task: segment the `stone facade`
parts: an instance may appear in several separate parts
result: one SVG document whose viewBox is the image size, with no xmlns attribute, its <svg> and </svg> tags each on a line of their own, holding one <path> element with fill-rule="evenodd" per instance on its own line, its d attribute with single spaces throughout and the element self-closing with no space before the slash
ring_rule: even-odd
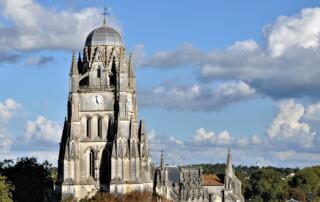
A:
<svg viewBox="0 0 320 202">
<path fill-rule="evenodd" d="M 135 190 L 141 191 L 152 190 L 152 167 L 150 162 L 149 149 L 143 121 L 138 121 L 135 80 L 135 75 L 131 57 L 127 57 L 121 36 L 117 31 L 105 25 L 92 31 L 87 37 L 83 53 L 76 59 L 73 53 L 70 75 L 70 89 L 67 106 L 68 113 L 64 123 L 64 127 L 60 145 L 58 164 L 58 177 L 57 190 L 62 198 L 68 195 L 72 195 L 78 199 L 95 194 L 99 190 L 122 194 Z"/>
<path fill-rule="evenodd" d="M 126 51 L 120 34 L 116 30 L 104 25 L 92 31 L 87 37 L 82 56 L 80 53 L 78 59 L 73 53 L 70 74 L 70 88 L 67 106 L 67 116 L 65 120 L 60 146 L 58 162 L 58 177 L 56 189 L 60 199 L 70 195 L 77 199 L 93 196 L 97 191 L 104 191 L 116 194 L 123 194 L 133 191 L 152 191 L 175 201 L 215 202 L 230 201 L 240 202 L 244 201 L 241 192 L 241 183 L 236 177 L 232 167 L 230 151 L 228 155 L 225 184 L 221 186 L 213 186 L 203 183 L 202 167 L 170 167 L 164 165 L 163 154 L 159 168 L 154 169 L 151 163 L 147 138 L 143 121 L 139 121 L 136 97 L 135 74 L 131 57 L 126 55 Z"/>
<path fill-rule="evenodd" d="M 228 153 L 226 169 L 225 178 L 224 184 L 207 184 L 203 182 L 204 176 L 202 172 L 202 168 L 197 166 L 176 167 L 164 166 L 163 153 L 161 156 L 160 166 L 156 169 L 154 179 L 154 192 L 158 194 L 174 201 L 178 201 L 185 202 L 183 201 L 204 202 L 244 202 L 244 198 L 241 193 L 241 183 L 236 176 L 233 169 L 231 158 L 231 153 L 229 149 Z"/>
</svg>

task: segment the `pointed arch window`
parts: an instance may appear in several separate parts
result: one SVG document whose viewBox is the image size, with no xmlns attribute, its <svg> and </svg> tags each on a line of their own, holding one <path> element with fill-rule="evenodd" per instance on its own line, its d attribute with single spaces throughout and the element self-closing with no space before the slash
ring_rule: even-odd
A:
<svg viewBox="0 0 320 202">
<path fill-rule="evenodd" d="M 97 126 L 97 133 L 98 137 L 102 138 L 102 117 L 98 117 Z"/>
<path fill-rule="evenodd" d="M 89 138 L 91 138 L 91 119 L 89 116 L 87 119 L 86 126 L 87 124 L 86 131 L 86 136 Z"/>
<path fill-rule="evenodd" d="M 89 157 L 89 176 L 94 177 L 95 177 L 95 155 L 93 150 L 90 150 Z"/>
</svg>

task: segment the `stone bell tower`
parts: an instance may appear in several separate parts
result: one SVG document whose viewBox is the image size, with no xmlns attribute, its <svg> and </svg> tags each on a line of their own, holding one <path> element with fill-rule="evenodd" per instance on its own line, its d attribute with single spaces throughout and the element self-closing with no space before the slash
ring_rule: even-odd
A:
<svg viewBox="0 0 320 202">
<path fill-rule="evenodd" d="M 61 196 L 73 195 L 77 199 L 92 195 L 100 190 L 118 194 L 123 194 L 134 190 L 143 191 L 152 190 L 152 170 L 150 161 L 148 144 L 143 122 L 138 120 L 134 69 L 131 58 L 127 56 L 121 35 L 114 29 L 106 25 L 105 20 L 102 26 L 93 30 L 86 38 L 83 54 L 76 59 L 75 53 L 72 57 L 70 76 L 70 90 L 68 100 L 68 113 L 64 123 L 64 127 L 60 145 L 58 165 L 58 178 L 57 189 Z"/>
</svg>

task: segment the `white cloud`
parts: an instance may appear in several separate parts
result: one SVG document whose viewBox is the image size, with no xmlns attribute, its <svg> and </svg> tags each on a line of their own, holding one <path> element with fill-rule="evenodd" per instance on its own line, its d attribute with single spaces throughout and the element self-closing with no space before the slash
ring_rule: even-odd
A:
<svg viewBox="0 0 320 202">
<path fill-rule="evenodd" d="M 294 162 L 301 161 L 319 162 L 320 160 L 320 154 L 318 153 L 302 152 L 298 152 L 291 150 L 286 151 L 274 152 L 273 155 L 278 159 L 282 161 L 290 161 Z"/>
<path fill-rule="evenodd" d="M 316 121 L 320 120 L 320 102 L 315 102 L 317 103 L 314 103 L 310 105 L 306 108 L 306 113 L 305 111 L 304 117 L 305 119 L 310 120 Z"/>
<path fill-rule="evenodd" d="M 84 41 L 87 34 L 94 28 L 102 24 L 101 10 L 94 8 L 86 8 L 79 11 L 65 10 L 60 10 L 43 6 L 33 0 L 0 0 L 0 4 L 2 8 L 1 15 L 7 19 L 11 24 L 6 27 L 0 28 L 0 50 L 4 51 L 17 50 L 29 50 L 52 49 L 75 49 L 80 50 L 84 45 Z M 112 26 L 117 27 L 114 19 L 108 20 Z"/>
<path fill-rule="evenodd" d="M 234 138 L 231 137 L 228 131 L 223 131 L 219 133 L 216 134 L 215 132 L 211 131 L 207 131 L 203 128 L 198 128 L 194 137 L 194 140 L 199 143 L 210 143 L 213 145 L 227 145 L 232 143 Z"/>
<path fill-rule="evenodd" d="M 0 128 L 0 152 L 8 151 L 10 149 L 13 142 L 10 136 L 5 128 Z"/>
<path fill-rule="evenodd" d="M 238 41 L 233 44 L 233 45 L 228 48 L 229 50 L 236 51 L 253 51 L 258 49 L 258 45 L 253 39 L 249 39 L 249 40 L 242 41 Z"/>
<path fill-rule="evenodd" d="M 226 131 L 216 133 L 212 131 L 208 131 L 203 128 L 199 128 L 191 139 L 187 137 L 179 140 L 179 143 L 176 142 L 177 138 L 173 136 L 167 137 L 162 134 L 158 135 L 155 142 L 154 139 L 150 145 L 151 153 L 157 163 L 159 161 L 161 150 L 164 150 L 166 158 L 166 162 L 170 164 L 180 164 L 205 163 L 225 163 L 227 149 L 231 148 L 235 164 L 247 165 L 270 166 L 282 166 L 291 167 L 315 165 L 319 160 L 320 156 L 317 151 L 319 150 L 317 145 L 312 145 L 312 148 L 305 148 L 298 145 L 297 141 L 292 144 L 293 141 L 289 139 L 282 139 L 281 141 L 264 138 L 259 135 L 254 135 L 250 137 L 244 136 L 238 137 L 232 136 Z M 182 147 L 178 145 L 184 145 Z"/>
<path fill-rule="evenodd" d="M 151 141 L 152 141 L 157 138 L 157 136 L 155 130 L 151 130 L 148 134 L 148 140 Z"/>
<path fill-rule="evenodd" d="M 263 141 L 260 137 L 259 135 L 253 135 L 251 138 L 251 143 L 254 145 L 258 145 L 263 143 Z"/>
<path fill-rule="evenodd" d="M 170 139 L 171 142 L 173 142 L 178 145 L 182 145 L 183 144 L 181 140 L 174 138 L 176 137 L 171 136 Z"/>
<path fill-rule="evenodd" d="M 204 128 L 199 128 L 196 132 L 196 133 L 195 137 L 194 137 L 197 142 L 205 142 L 212 139 L 213 137 L 214 139 L 215 133 L 211 131 L 207 132 L 206 132 Z"/>
<path fill-rule="evenodd" d="M 27 140 L 33 140 L 42 141 L 48 143 L 57 143 L 59 142 L 61 138 L 62 130 L 61 126 L 57 123 L 53 121 L 49 120 L 42 116 L 38 116 L 35 121 L 28 121 L 26 124 L 24 128 L 24 135 Z"/>
<path fill-rule="evenodd" d="M 242 146 L 247 146 L 249 143 L 248 139 L 245 137 L 240 137 L 242 138 L 238 138 L 236 142 L 237 145 Z"/>
<path fill-rule="evenodd" d="M 162 50 L 144 58 L 144 62 L 139 62 L 143 67 L 160 68 L 164 69 L 175 68 L 194 68 L 197 78 L 202 81 L 214 81 L 218 80 L 229 81 L 243 81 L 260 94 L 266 95 L 276 99 L 305 97 L 319 98 L 320 80 L 317 78 L 320 73 L 319 65 L 320 57 L 319 47 L 320 27 L 320 8 L 311 8 L 309 9 L 304 9 L 297 15 L 288 17 L 284 16 L 279 17 L 276 22 L 265 27 L 264 29 L 266 44 L 266 48 L 260 46 L 252 39 L 236 42 L 225 50 L 214 50 L 207 52 L 202 51 L 190 44 L 180 46 L 174 50 L 170 50 L 166 51 Z M 140 52 L 143 52 L 140 46 Z"/>
<path fill-rule="evenodd" d="M 17 111 L 19 109 L 23 106 L 14 100 L 10 98 L 9 98 L 2 102 L 0 102 L 0 121 L 7 121 L 12 118 L 12 117 Z"/>
<path fill-rule="evenodd" d="M 217 110 L 233 102 L 236 102 L 252 98 L 255 94 L 255 90 L 253 89 L 247 84 L 241 81 L 237 82 L 230 81 L 230 82 L 221 83 L 210 87 L 203 86 L 197 85 L 177 87 L 168 85 L 164 86 L 158 86 L 150 90 L 140 91 L 139 98 L 139 102 L 142 106 L 155 107 L 162 107 L 167 109 L 171 109 L 183 111 L 192 110 L 205 110 L 212 111 Z"/>
<path fill-rule="evenodd" d="M 307 148 L 312 146 L 314 138 L 316 134 L 311 128 L 309 124 L 301 121 L 303 117 L 304 113 L 304 106 L 295 102 L 294 100 L 290 99 L 289 100 L 285 100 L 278 102 L 277 107 L 278 111 L 276 117 L 274 118 L 267 131 L 268 137 L 272 140 L 279 140 L 283 141 L 284 140 L 295 143 Z"/>
<path fill-rule="evenodd" d="M 268 43 L 268 46 L 270 50 L 272 55 L 277 57 L 280 56 L 293 47 L 298 48 L 312 48 L 316 49 L 319 48 L 320 42 L 320 8 L 305 8 L 297 15 L 289 17 L 287 16 L 280 16 L 275 23 L 266 27 L 265 31 Z"/>
</svg>

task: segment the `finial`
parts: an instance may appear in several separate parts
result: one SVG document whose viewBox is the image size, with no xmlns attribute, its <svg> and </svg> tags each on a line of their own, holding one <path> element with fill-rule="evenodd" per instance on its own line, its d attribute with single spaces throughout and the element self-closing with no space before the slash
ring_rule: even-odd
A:
<svg viewBox="0 0 320 202">
<path fill-rule="evenodd" d="M 110 14 L 107 7 L 104 7 L 104 10 L 102 14 L 104 17 L 103 22 L 103 26 L 106 26 L 106 16 L 109 16 Z"/>
<path fill-rule="evenodd" d="M 163 166 L 164 162 L 164 152 L 165 151 L 161 150 L 161 155 L 160 164 L 160 168 L 163 168 L 164 164 Z"/>
<path fill-rule="evenodd" d="M 72 54 L 72 60 L 71 64 L 70 75 L 77 74 L 78 73 L 77 64 L 75 57 L 75 52 L 73 49 Z"/>
</svg>

